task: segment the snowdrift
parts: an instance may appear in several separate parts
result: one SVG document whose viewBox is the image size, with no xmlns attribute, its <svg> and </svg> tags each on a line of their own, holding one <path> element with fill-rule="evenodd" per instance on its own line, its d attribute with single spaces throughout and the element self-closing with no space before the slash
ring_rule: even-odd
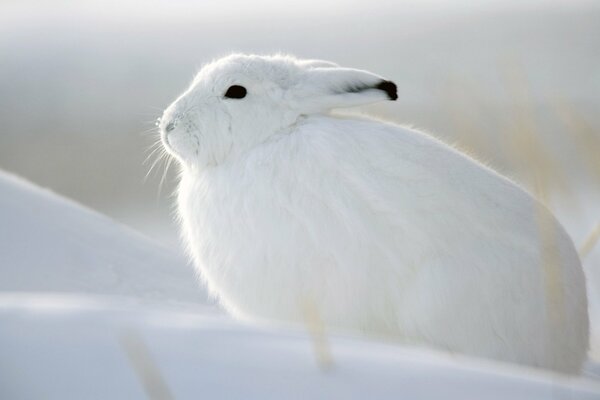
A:
<svg viewBox="0 0 600 400">
<path fill-rule="evenodd" d="M 207 297 L 199 285 L 192 269 L 183 258 L 169 252 L 134 231 L 76 203 L 60 197 L 16 177 L 0 172 L 0 291 L 31 291 L 76 292 L 135 297 L 141 299 L 197 303 L 206 303 Z"/>
<path fill-rule="evenodd" d="M 199 286 L 192 270 L 184 260 L 128 229 L 94 212 L 7 174 L 0 173 L 0 392 L 1 399 L 60 399 L 71 398 L 126 399 L 161 398 L 166 399 L 211 398 L 300 398 L 551 399 L 600 399 L 600 384 L 589 378 L 576 378 L 421 349 L 410 348 L 338 334 L 314 338 L 303 329 L 269 324 L 251 325 L 233 321 L 213 306 Z M 319 345 L 331 353 L 331 364 L 318 363 Z"/>
</svg>

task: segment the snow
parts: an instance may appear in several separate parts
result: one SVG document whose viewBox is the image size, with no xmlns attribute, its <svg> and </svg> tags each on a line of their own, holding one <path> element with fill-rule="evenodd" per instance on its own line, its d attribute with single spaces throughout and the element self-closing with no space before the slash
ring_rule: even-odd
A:
<svg viewBox="0 0 600 400">
<path fill-rule="evenodd" d="M 175 255 L 151 242 L 135 232 L 95 212 L 33 185 L 14 176 L 0 172 L 0 291 L 36 291 L 77 292 L 110 295 L 134 296 L 138 298 L 198 303 L 206 303 L 208 297 L 200 289 L 193 271 L 182 257 Z"/>
<path fill-rule="evenodd" d="M 410 349 L 383 343 L 373 343 L 346 337 L 337 337 L 332 342 L 334 365 L 330 371 L 320 369 L 313 356 L 310 338 L 300 331 L 276 327 L 256 327 L 241 325 L 222 315 L 180 311 L 162 307 L 123 306 L 119 301 L 73 295 L 0 296 L 0 317 L 4 328 L 0 333 L 0 343 L 8 343 L 0 367 L 0 387 L 4 387 L 6 398 L 62 398 L 66 392 L 72 398 L 144 398 L 144 392 L 125 350 L 128 336 L 147 348 L 174 398 L 185 399 L 193 396 L 223 398 L 380 398 L 392 395 L 407 398 L 545 399 L 553 397 L 592 399 L 600 395 L 600 387 L 591 382 L 541 374 L 530 370 L 510 369 L 424 350 Z"/>
<path fill-rule="evenodd" d="M 600 399 L 600 383 L 585 377 L 567 377 L 547 372 L 468 358 L 462 356 L 374 341 L 339 333 L 319 338 L 308 333 L 303 327 L 283 326 L 270 323 L 250 324 L 234 321 L 211 304 L 185 260 L 128 229 L 92 211 L 8 174 L 0 173 L 0 350 L 0 399 L 38 399 L 239 398 L 407 398 L 548 399 L 553 398 Z M 332 366 L 319 362 L 318 343 L 331 353 Z"/>
</svg>

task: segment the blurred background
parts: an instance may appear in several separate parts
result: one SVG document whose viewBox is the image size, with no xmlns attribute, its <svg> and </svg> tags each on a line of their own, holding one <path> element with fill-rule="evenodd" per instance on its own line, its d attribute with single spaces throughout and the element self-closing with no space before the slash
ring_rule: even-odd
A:
<svg viewBox="0 0 600 400">
<path fill-rule="evenodd" d="M 159 191 L 165 165 L 160 162 L 145 179 L 154 158 L 144 162 L 155 139 L 154 122 L 164 108 L 182 92 L 203 63 L 234 51 L 264 53 L 282 52 L 304 57 L 331 60 L 345 66 L 370 70 L 398 83 L 400 100 L 360 110 L 427 131 L 461 148 L 519 182 L 547 202 L 563 222 L 578 246 L 584 246 L 600 219 L 600 2 L 579 0 L 515 1 L 422 0 L 317 1 L 167 0 L 74 1 L 4 0 L 0 4 L 0 167 L 78 201 L 139 230 L 168 247 L 178 248 L 177 231 L 172 219 L 172 194 L 176 181 L 176 167 L 171 167 Z M 597 249 L 589 258 L 599 260 Z"/>
</svg>

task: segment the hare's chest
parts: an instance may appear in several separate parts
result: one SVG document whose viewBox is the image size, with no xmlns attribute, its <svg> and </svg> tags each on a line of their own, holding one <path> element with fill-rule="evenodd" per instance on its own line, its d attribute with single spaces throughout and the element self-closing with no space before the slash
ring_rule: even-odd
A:
<svg viewBox="0 0 600 400">
<path fill-rule="evenodd" d="M 257 184 L 253 186 L 241 184 L 234 187 L 224 185 L 217 180 L 189 183 L 183 180 L 178 195 L 178 205 L 184 240 L 203 278 L 211 290 L 222 298 L 237 298 L 236 303 L 261 303 L 260 296 L 271 296 L 281 290 L 281 301 L 292 297 L 300 261 L 306 259 L 308 250 L 315 247 L 307 243 L 308 237 L 281 195 L 275 184 L 266 189 Z"/>
</svg>

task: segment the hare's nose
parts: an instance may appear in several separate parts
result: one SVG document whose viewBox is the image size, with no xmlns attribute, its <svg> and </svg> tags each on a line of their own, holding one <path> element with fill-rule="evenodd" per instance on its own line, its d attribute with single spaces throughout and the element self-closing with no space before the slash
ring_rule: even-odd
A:
<svg viewBox="0 0 600 400">
<path fill-rule="evenodd" d="M 174 130 L 177 124 L 177 122 L 176 120 L 172 120 L 167 123 L 163 125 L 165 127 L 163 128 L 165 133 L 168 133 Z M 160 127 L 163 121 L 163 119 L 164 118 L 160 117 L 156 119 L 155 125 L 158 127 Z"/>
<path fill-rule="evenodd" d="M 170 121 L 165 127 L 165 130 L 167 133 L 173 131 L 171 130 L 175 129 L 176 123 L 174 121 Z"/>
</svg>

